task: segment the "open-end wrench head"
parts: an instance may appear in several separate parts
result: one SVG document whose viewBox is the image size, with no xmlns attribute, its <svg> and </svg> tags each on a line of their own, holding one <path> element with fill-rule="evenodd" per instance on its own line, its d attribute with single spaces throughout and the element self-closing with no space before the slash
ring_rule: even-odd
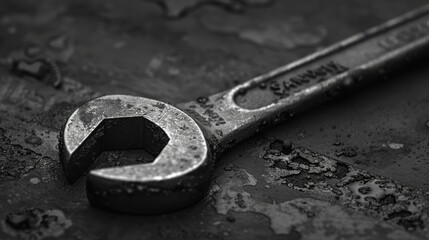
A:
<svg viewBox="0 0 429 240">
<path fill-rule="evenodd" d="M 206 193 L 209 184 L 212 165 L 210 160 L 208 145 L 201 129 L 193 119 L 178 108 L 162 102 L 146 98 L 122 95 L 109 95 L 92 100 L 79 107 L 69 118 L 62 132 L 60 156 L 68 179 L 71 183 L 88 170 L 90 166 L 101 152 L 106 150 L 142 148 L 157 156 L 153 162 L 149 163 L 108 168 L 93 170 L 89 172 L 86 185 L 88 200 L 95 206 L 132 214 L 153 214 L 167 212 L 180 209 L 196 202 Z"/>
</svg>

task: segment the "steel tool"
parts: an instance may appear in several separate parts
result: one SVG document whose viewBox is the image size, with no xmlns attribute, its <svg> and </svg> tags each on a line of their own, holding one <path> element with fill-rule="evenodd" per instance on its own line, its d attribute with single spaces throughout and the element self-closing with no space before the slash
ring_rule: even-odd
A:
<svg viewBox="0 0 429 240">
<path fill-rule="evenodd" d="M 86 183 L 87 196 L 91 204 L 103 208 L 131 214 L 155 214 L 177 210 L 191 205 L 201 199 L 208 190 L 215 157 L 239 141 L 267 127 L 277 123 L 313 105 L 330 99 L 339 94 L 373 79 L 384 78 L 387 74 L 412 63 L 429 50 L 429 5 L 428 5 L 377 26 L 299 60 L 269 72 L 226 91 L 175 106 L 155 100 L 135 96 L 119 95 L 110 95 L 97 98 L 82 105 L 69 117 L 63 129 L 60 141 L 60 155 L 68 181 L 73 182 L 85 172 L 101 152 L 106 150 L 142 148 L 157 156 L 154 162 L 150 163 L 98 169 L 89 172 Z"/>
</svg>

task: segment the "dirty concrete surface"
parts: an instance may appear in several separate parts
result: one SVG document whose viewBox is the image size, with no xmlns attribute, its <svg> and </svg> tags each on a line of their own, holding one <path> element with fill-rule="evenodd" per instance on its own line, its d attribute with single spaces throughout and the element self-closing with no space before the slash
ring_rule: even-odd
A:
<svg viewBox="0 0 429 240">
<path fill-rule="evenodd" d="M 296 0 L 198 0 L 60 1 L 36 1 L 21 0 L 0 2 L 0 239 L 262 239 L 429 239 L 429 185 L 429 127 L 428 62 L 422 62 L 398 75 L 389 77 L 365 88 L 296 116 L 241 143 L 220 157 L 215 169 L 211 190 L 203 200 L 194 206 L 178 212 L 156 216 L 132 216 L 103 211 L 89 206 L 85 195 L 84 176 L 72 185 L 67 183 L 58 158 L 58 133 L 66 119 L 77 106 L 95 97 L 108 94 L 126 94 L 142 96 L 172 103 L 184 102 L 224 90 L 255 76 L 304 56 L 323 47 L 424 4 L 423 0 L 404 1 L 396 0 L 361 1 L 319 0 L 300 1 Z M 142 150 L 104 152 L 94 167 L 150 162 L 154 157 Z"/>
</svg>

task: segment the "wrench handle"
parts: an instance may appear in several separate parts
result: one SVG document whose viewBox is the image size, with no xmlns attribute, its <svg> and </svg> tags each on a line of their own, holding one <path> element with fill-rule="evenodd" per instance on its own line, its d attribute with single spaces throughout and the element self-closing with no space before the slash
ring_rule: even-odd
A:
<svg viewBox="0 0 429 240">
<path fill-rule="evenodd" d="M 195 119 L 206 133 L 207 138 L 211 140 L 215 153 L 227 149 L 235 143 L 265 128 L 281 121 L 318 103 L 329 100 L 341 93 L 376 78 L 385 78 L 386 74 L 395 71 L 429 52 L 429 4 L 420 8 L 365 31 L 308 56 L 250 80 L 229 90 L 207 97 L 200 98 L 196 101 L 180 104 L 179 108 L 183 109 Z"/>
</svg>

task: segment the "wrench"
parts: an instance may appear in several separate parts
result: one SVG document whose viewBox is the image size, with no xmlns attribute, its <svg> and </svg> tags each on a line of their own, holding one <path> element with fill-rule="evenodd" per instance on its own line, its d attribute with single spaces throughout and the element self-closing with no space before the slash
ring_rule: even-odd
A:
<svg viewBox="0 0 429 240">
<path fill-rule="evenodd" d="M 410 64 L 429 51 L 429 4 L 356 35 L 299 60 L 252 79 L 229 90 L 175 106 L 159 101 L 141 97 L 124 95 L 109 95 L 94 99 L 80 106 L 67 120 L 60 136 L 60 156 L 67 179 L 71 184 L 85 173 L 100 153 L 106 150 L 141 148 L 156 156 L 154 162 L 150 163 L 90 170 L 86 182 L 86 191 L 89 202 L 96 207 L 132 214 L 158 214 L 182 209 L 199 201 L 208 191 L 215 158 L 241 140 L 263 129 L 286 119 L 297 113 L 376 78 L 383 78 L 388 74 Z"/>
</svg>

